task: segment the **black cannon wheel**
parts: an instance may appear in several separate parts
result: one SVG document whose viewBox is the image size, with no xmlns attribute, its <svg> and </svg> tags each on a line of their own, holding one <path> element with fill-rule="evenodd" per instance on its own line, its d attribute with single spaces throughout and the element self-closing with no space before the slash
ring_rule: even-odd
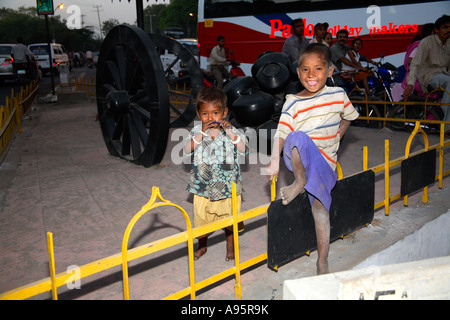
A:
<svg viewBox="0 0 450 320">
<path fill-rule="evenodd" d="M 147 167 L 161 162 L 167 145 L 170 121 L 169 109 L 169 97 L 163 69 L 158 53 L 150 37 L 142 30 L 134 26 L 121 25 L 112 29 L 104 40 L 100 52 L 97 66 L 96 85 L 97 106 L 100 125 L 106 145 L 110 154 L 140 165 Z"/>
<path fill-rule="evenodd" d="M 167 50 L 176 56 L 176 58 L 164 71 L 168 82 L 169 94 L 170 99 L 169 104 L 171 112 L 171 127 L 186 127 L 193 121 L 196 115 L 194 100 L 198 92 L 203 86 L 203 77 L 201 70 L 197 61 L 190 51 L 179 42 L 171 38 L 161 35 L 153 34 L 149 34 L 150 38 L 156 46 L 158 50 L 162 51 Z M 190 93 L 186 93 L 176 89 L 173 84 L 169 76 L 171 73 L 171 68 L 179 61 L 188 69 L 188 75 L 183 80 L 189 83 Z M 176 104 L 170 101 L 183 101 L 183 103 Z"/>
</svg>

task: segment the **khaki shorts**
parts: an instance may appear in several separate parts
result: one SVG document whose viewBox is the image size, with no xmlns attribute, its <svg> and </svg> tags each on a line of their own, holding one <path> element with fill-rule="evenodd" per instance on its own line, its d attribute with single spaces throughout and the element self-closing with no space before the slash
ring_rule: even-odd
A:
<svg viewBox="0 0 450 320">
<path fill-rule="evenodd" d="M 193 203 L 194 217 L 194 226 L 197 227 L 210 223 L 215 222 L 222 219 L 227 218 L 232 216 L 232 198 L 228 198 L 214 201 L 212 201 L 207 198 L 196 195 L 194 195 Z M 237 195 L 237 212 L 239 215 L 241 208 L 241 195 Z M 239 222 L 238 225 L 238 230 L 241 231 L 245 228 L 243 222 Z M 232 231 L 232 225 L 226 228 Z"/>
</svg>

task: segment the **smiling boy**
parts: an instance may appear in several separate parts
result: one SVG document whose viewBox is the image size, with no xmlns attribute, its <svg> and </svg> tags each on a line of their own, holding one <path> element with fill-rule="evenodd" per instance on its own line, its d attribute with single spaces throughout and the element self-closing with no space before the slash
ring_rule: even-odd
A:
<svg viewBox="0 0 450 320">
<path fill-rule="evenodd" d="M 295 179 L 291 185 L 280 189 L 282 202 L 285 206 L 301 193 L 307 192 L 310 201 L 315 224 L 318 251 L 317 274 L 328 273 L 328 255 L 330 231 L 329 212 L 331 204 L 331 191 L 336 183 L 337 177 L 335 171 L 337 164 L 337 156 L 340 140 L 350 125 L 350 121 L 355 120 L 359 115 L 349 100 L 344 90 L 339 87 L 328 87 L 324 84 L 333 72 L 330 49 L 322 44 L 315 43 L 306 47 L 299 58 L 298 76 L 304 88 L 300 93 L 287 96 L 274 139 L 274 144 L 270 163 L 267 168 L 267 173 L 270 179 L 277 178 L 281 151 L 283 150 L 284 160 L 288 169 L 293 172 Z"/>
</svg>

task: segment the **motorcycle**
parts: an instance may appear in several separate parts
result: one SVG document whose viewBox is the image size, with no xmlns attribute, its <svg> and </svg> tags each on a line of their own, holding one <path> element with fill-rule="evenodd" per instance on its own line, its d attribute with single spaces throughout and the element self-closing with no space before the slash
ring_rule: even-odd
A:
<svg viewBox="0 0 450 320">
<path fill-rule="evenodd" d="M 32 81 L 37 79 L 41 79 L 41 71 L 37 61 L 33 60 L 30 61 L 25 63 L 15 63 L 14 65 L 16 77 L 17 81 L 23 86 L 28 84 Z"/>
<path fill-rule="evenodd" d="M 390 118 L 428 120 L 443 120 L 444 116 L 444 113 L 442 109 L 439 105 L 426 105 L 429 103 L 440 103 L 443 95 L 442 90 L 435 93 L 425 94 L 414 94 L 409 97 L 408 101 L 415 102 L 420 102 L 424 105 L 414 105 L 406 106 L 399 104 L 389 110 L 387 117 Z M 413 130 L 415 126 L 415 122 L 394 122 L 390 124 L 391 129 L 405 130 L 409 131 Z M 424 123 L 420 126 L 425 130 L 431 133 L 439 133 L 440 129 L 439 124 Z"/>
<path fill-rule="evenodd" d="M 343 82 L 342 80 L 338 85 L 344 88 L 349 95 L 349 99 L 353 101 L 353 105 L 361 116 L 374 117 L 383 117 L 384 112 L 381 104 L 360 103 L 354 102 L 358 100 L 363 101 L 369 100 L 376 101 L 388 101 L 393 102 L 391 91 L 391 87 L 396 83 L 398 76 L 398 69 L 388 62 L 382 63 L 385 54 L 382 54 L 379 62 L 372 67 L 367 69 L 373 72 L 367 79 L 370 91 L 368 95 L 365 94 L 364 86 L 362 81 L 356 82 L 353 77 L 356 72 L 351 74 L 352 80 Z M 357 120 L 353 124 L 382 128 L 382 123 L 379 121 Z M 388 105 L 388 111 L 392 109 L 394 105 Z"/>
<path fill-rule="evenodd" d="M 236 77 L 242 77 L 246 75 L 240 67 L 240 62 L 235 59 L 233 51 L 231 49 L 230 54 L 230 58 L 228 59 L 230 63 L 231 67 L 230 72 L 229 70 L 230 76 L 228 79 L 224 79 L 224 85 Z M 203 77 L 204 81 L 204 85 L 207 86 L 211 87 L 213 86 L 217 86 L 217 81 L 210 71 L 208 70 L 203 69 L 201 70 Z"/>
</svg>

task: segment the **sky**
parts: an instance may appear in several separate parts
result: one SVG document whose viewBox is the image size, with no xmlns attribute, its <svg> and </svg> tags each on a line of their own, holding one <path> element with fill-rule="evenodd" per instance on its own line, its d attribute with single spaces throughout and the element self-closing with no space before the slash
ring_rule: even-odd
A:
<svg viewBox="0 0 450 320">
<path fill-rule="evenodd" d="M 63 2 L 65 7 L 61 10 L 57 9 L 54 14 L 62 17 L 60 18 L 73 21 L 75 20 L 69 18 L 79 11 L 82 16 L 83 26 L 92 26 L 95 32 L 99 33 L 99 20 L 97 12 L 97 5 L 101 22 L 110 19 L 116 19 L 121 23 L 135 24 L 136 20 L 136 0 L 131 0 L 129 3 L 128 0 L 53 0 L 54 6 L 55 8 Z M 29 7 L 36 7 L 36 0 L 0 0 L 0 7 L 16 9 L 22 6 Z M 170 0 L 158 0 L 158 3 L 154 0 L 143 0 L 144 8 L 153 4 L 160 3 L 165 3 L 169 4 Z M 73 8 L 74 12 L 68 13 L 67 10 L 71 5 L 78 6 Z"/>
</svg>

